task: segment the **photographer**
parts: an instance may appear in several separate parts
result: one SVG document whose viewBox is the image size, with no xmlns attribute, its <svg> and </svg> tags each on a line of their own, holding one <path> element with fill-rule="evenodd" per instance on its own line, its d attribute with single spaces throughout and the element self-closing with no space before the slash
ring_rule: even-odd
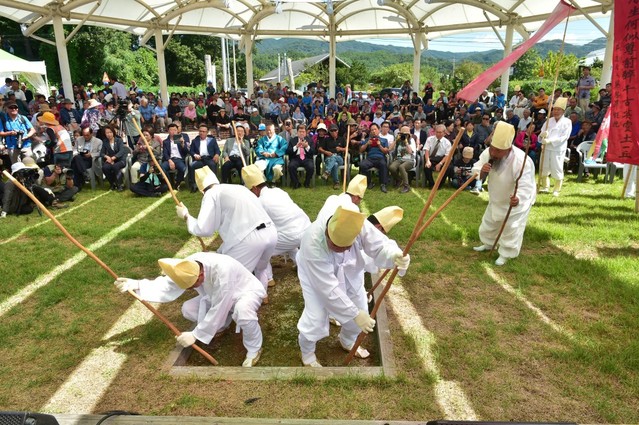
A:
<svg viewBox="0 0 639 425">
<path fill-rule="evenodd" d="M 455 160 L 453 168 L 453 177 L 451 180 L 451 186 L 456 189 L 462 186 L 472 175 L 472 168 L 476 161 L 474 158 L 474 149 L 470 145 L 463 148 L 461 157 Z M 479 194 L 479 190 L 471 184 L 465 188 L 467 190 L 471 190 L 475 193 Z M 481 188 L 481 181 L 479 180 L 479 188 Z"/>
<path fill-rule="evenodd" d="M 141 121 L 141 113 L 133 106 L 135 104 L 128 102 L 125 107 L 124 121 L 126 134 L 129 147 L 133 152 L 140 138 L 140 133 L 137 128 L 142 128 Z M 123 105 L 121 103 L 118 109 L 123 109 Z M 137 123 L 137 127 L 135 126 L 134 121 Z"/>
<path fill-rule="evenodd" d="M 46 188 L 48 188 L 52 190 L 56 197 L 56 201 L 61 202 L 73 201 L 73 198 L 80 189 L 74 185 L 74 172 L 70 169 L 64 172 L 60 164 L 55 164 L 51 170 L 50 166 L 44 168 L 44 175 L 43 182 Z"/>
<path fill-rule="evenodd" d="M 48 206 L 52 204 L 54 196 L 43 188 L 37 185 L 40 179 L 39 168 L 35 163 L 32 158 L 26 157 L 23 162 L 16 162 L 11 167 L 13 177 L 29 190 L 44 204 Z M 30 214 L 34 208 L 34 204 L 12 181 L 8 181 L 1 186 L 2 190 L 2 211 L 0 214 L 0 218 L 4 218 L 9 214 L 17 214 L 15 215 Z"/>
<path fill-rule="evenodd" d="M 20 153 L 23 148 L 31 148 L 31 143 L 30 138 L 34 135 L 36 130 L 26 117 L 19 114 L 17 104 L 13 101 L 8 101 L 5 106 L 7 113 L 6 121 L 0 119 L 0 136 L 4 137 L 4 149 L 6 149 L 12 163 L 17 162 Z"/>
<path fill-rule="evenodd" d="M 148 172 L 140 174 L 139 181 L 132 185 L 130 189 L 135 194 L 146 197 L 159 197 L 168 190 L 168 186 L 162 182 L 161 178 L 153 165 L 149 163 Z"/>
<path fill-rule="evenodd" d="M 408 171 L 415 167 L 415 162 L 416 145 L 414 136 L 410 134 L 410 127 L 405 125 L 401 127 L 401 128 L 394 145 L 394 152 L 395 160 L 389 165 L 389 170 L 395 181 L 395 187 L 399 187 L 400 183 L 402 186 L 400 192 L 405 193 L 410 191 Z"/>
<path fill-rule="evenodd" d="M 45 131 L 48 137 L 49 142 L 49 146 L 53 151 L 54 164 L 61 164 L 64 166 L 70 166 L 73 155 L 73 147 L 70 133 L 62 126 L 59 123 L 51 112 L 46 112 L 38 117 L 38 122 L 46 127 Z"/>
<path fill-rule="evenodd" d="M 100 156 L 100 152 L 102 147 L 102 141 L 93 135 L 93 131 L 90 126 L 82 129 L 82 137 L 76 139 L 76 146 L 78 154 L 74 156 L 71 165 L 73 172 L 74 185 L 81 191 L 85 180 L 85 172 L 95 166 L 95 173 L 98 174 L 97 169 L 97 160 Z"/>
</svg>

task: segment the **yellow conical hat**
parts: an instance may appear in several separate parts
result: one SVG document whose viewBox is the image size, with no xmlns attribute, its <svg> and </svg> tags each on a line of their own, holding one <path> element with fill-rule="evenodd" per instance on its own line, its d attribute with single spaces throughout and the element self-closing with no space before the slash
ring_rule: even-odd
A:
<svg viewBox="0 0 639 425">
<path fill-rule="evenodd" d="M 557 98 L 553 105 L 553 108 L 559 108 L 565 110 L 567 105 L 567 98 L 563 97 Z"/>
<path fill-rule="evenodd" d="M 338 207 L 328 223 L 328 234 L 333 244 L 339 247 L 348 247 L 352 245 L 361 231 L 366 215 L 359 212 L 357 208 L 354 204 L 348 203 Z"/>
<path fill-rule="evenodd" d="M 363 199 L 367 186 L 367 180 L 366 176 L 362 174 L 359 174 L 352 178 L 347 187 L 346 193 L 358 196 Z"/>
<path fill-rule="evenodd" d="M 208 187 L 214 184 L 219 184 L 217 177 L 213 172 L 208 166 L 203 166 L 205 167 L 200 168 L 195 171 L 195 178 L 198 189 L 202 192 Z"/>
<path fill-rule="evenodd" d="M 492 139 L 491 145 L 495 148 L 505 150 L 511 148 L 513 140 L 515 136 L 515 130 L 514 126 L 502 121 L 498 121 L 495 126 L 494 133 Z"/>
<path fill-rule="evenodd" d="M 373 214 L 377 220 L 381 225 L 386 233 L 390 232 L 393 227 L 402 220 L 404 211 L 398 206 L 389 206 Z"/>
<path fill-rule="evenodd" d="M 257 186 L 266 181 L 263 173 L 256 164 L 252 164 L 246 166 L 242 168 L 242 178 L 246 187 L 250 189 Z"/>
<path fill-rule="evenodd" d="M 158 260 L 158 263 L 164 273 L 182 289 L 187 289 L 193 286 L 196 282 L 199 276 L 200 270 L 200 266 L 196 261 L 172 258 L 164 258 Z"/>
</svg>

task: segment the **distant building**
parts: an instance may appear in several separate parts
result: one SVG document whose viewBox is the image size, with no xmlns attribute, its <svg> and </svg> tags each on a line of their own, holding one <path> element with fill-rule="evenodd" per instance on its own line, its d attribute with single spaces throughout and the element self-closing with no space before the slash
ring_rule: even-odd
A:
<svg viewBox="0 0 639 425">
<path fill-rule="evenodd" d="M 293 73 L 293 77 L 296 78 L 307 69 L 321 63 L 325 63 L 328 67 L 329 53 L 319 55 L 294 61 L 291 62 Z M 278 82 L 278 69 L 276 68 L 263 76 L 258 80 L 261 82 L 274 84 Z M 288 71 L 288 67 L 286 64 L 279 72 L 281 82 L 288 80 L 289 76 Z M 351 68 L 348 64 L 338 57 L 336 55 L 336 66 L 339 67 L 341 66 Z"/>
</svg>

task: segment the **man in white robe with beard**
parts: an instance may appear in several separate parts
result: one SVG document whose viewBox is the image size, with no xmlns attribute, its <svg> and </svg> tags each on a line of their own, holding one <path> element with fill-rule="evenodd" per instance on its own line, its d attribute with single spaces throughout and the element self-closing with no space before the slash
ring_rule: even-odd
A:
<svg viewBox="0 0 639 425">
<path fill-rule="evenodd" d="M 536 196 L 535 171 L 534 165 L 530 157 L 523 151 L 512 145 L 515 134 L 515 128 L 511 125 L 504 122 L 498 122 L 495 126 L 495 130 L 490 147 L 482 152 L 478 161 L 473 167 L 473 173 L 481 173 L 480 177 L 483 181 L 488 175 L 489 202 L 483 217 L 479 230 L 479 234 L 482 245 L 474 247 L 474 251 L 486 251 L 492 248 L 510 206 L 513 207 L 498 244 L 499 257 L 494 264 L 502 266 L 510 259 L 518 257 L 521 247 L 528 216 Z M 523 161 L 525 161 L 524 171 L 519 181 L 517 193 L 513 194 L 516 181 L 521 171 Z"/>
</svg>

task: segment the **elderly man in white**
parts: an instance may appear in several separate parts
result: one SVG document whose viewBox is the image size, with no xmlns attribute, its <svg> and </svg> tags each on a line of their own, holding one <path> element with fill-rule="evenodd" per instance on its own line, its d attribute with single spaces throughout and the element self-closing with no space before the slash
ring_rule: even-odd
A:
<svg viewBox="0 0 639 425">
<path fill-rule="evenodd" d="M 315 355 L 316 342 L 329 335 L 329 314 L 343 324 L 339 334 L 340 344 L 344 350 L 350 350 L 360 332 L 373 332 L 375 322 L 367 311 L 366 296 L 356 296 L 347 290 L 349 286 L 356 287 L 366 263 L 363 253 L 368 255 L 378 267 L 388 268 L 395 265 L 404 273 L 409 266 L 410 257 L 403 254 L 396 244 L 374 228 L 353 203 L 346 203 L 337 207 L 330 218 L 319 217 L 305 233 L 297 256 L 298 274 L 304 298 L 304 309 L 298 323 L 299 336 L 298 341 L 301 349 L 303 365 L 310 367 L 322 367 Z M 367 354 L 358 349 L 359 356 L 363 357 Z"/>
<path fill-rule="evenodd" d="M 510 259 L 518 256 L 521 248 L 528 216 L 536 196 L 535 169 L 531 158 L 518 148 L 512 145 L 515 134 L 515 128 L 510 124 L 503 122 L 497 122 L 490 147 L 481 154 L 479 160 L 473 167 L 473 173 L 481 173 L 479 177 L 483 180 L 488 176 L 489 203 L 483 217 L 479 230 L 479 234 L 482 245 L 474 247 L 474 251 L 486 251 L 492 248 L 510 206 L 513 207 L 503 232 L 499 240 L 498 257 L 495 264 L 499 266 L 503 265 Z M 522 169 L 522 161 L 525 161 L 524 171 L 519 181 L 517 193 L 513 194 L 516 181 Z"/>
<path fill-rule="evenodd" d="M 270 258 L 277 242 L 277 231 L 272 221 L 257 199 L 244 186 L 220 184 L 217 178 L 208 166 L 196 170 L 196 183 L 200 191 L 204 194 L 198 217 L 192 217 L 183 203 L 175 207 L 178 217 L 186 220 L 188 232 L 196 236 L 212 236 L 216 230 L 223 241 L 218 250 L 219 253 L 229 255 L 245 266 L 249 271 L 254 272 L 266 289 L 268 284 L 267 271 Z"/>
<path fill-rule="evenodd" d="M 263 172 L 254 164 L 242 168 L 242 178 L 246 187 L 258 198 L 260 203 L 275 225 L 277 232 L 277 243 L 272 254 L 277 255 L 288 254 L 294 261 L 303 235 L 311 223 L 307 215 L 290 197 L 286 192 L 278 188 L 268 188 Z M 269 261 L 266 272 L 269 286 L 275 286 L 271 265 Z"/>
<path fill-rule="evenodd" d="M 562 186 L 564 175 L 564 159 L 566 155 L 567 144 L 572 130 L 572 121 L 563 115 L 566 108 L 567 98 L 562 97 L 556 100 L 553 106 L 552 115 L 547 122 L 542 128 L 539 139 L 544 146 L 545 151 L 543 164 L 541 166 L 541 172 L 544 179 L 539 193 L 549 193 L 550 181 L 550 175 L 555 181 L 553 196 L 559 196 Z"/>
<path fill-rule="evenodd" d="M 257 312 L 266 293 L 260 281 L 236 260 L 228 256 L 215 253 L 196 253 L 184 259 L 166 258 L 157 261 L 165 275 L 150 280 L 146 279 L 136 280 L 122 277 L 113 282 L 121 292 L 136 291 L 143 300 L 154 302 L 169 302 L 179 298 L 187 289 L 193 289 L 198 295 L 183 303 L 182 314 L 189 320 L 197 324 L 191 332 L 184 332 L 176 338 L 178 343 L 184 347 L 192 346 L 198 340 L 208 345 L 217 333 L 229 327 L 233 319 L 237 325 L 237 332 L 242 331 L 243 341 L 247 354 L 242 366 L 253 367 L 261 357 L 262 333 L 258 320 Z"/>
</svg>

